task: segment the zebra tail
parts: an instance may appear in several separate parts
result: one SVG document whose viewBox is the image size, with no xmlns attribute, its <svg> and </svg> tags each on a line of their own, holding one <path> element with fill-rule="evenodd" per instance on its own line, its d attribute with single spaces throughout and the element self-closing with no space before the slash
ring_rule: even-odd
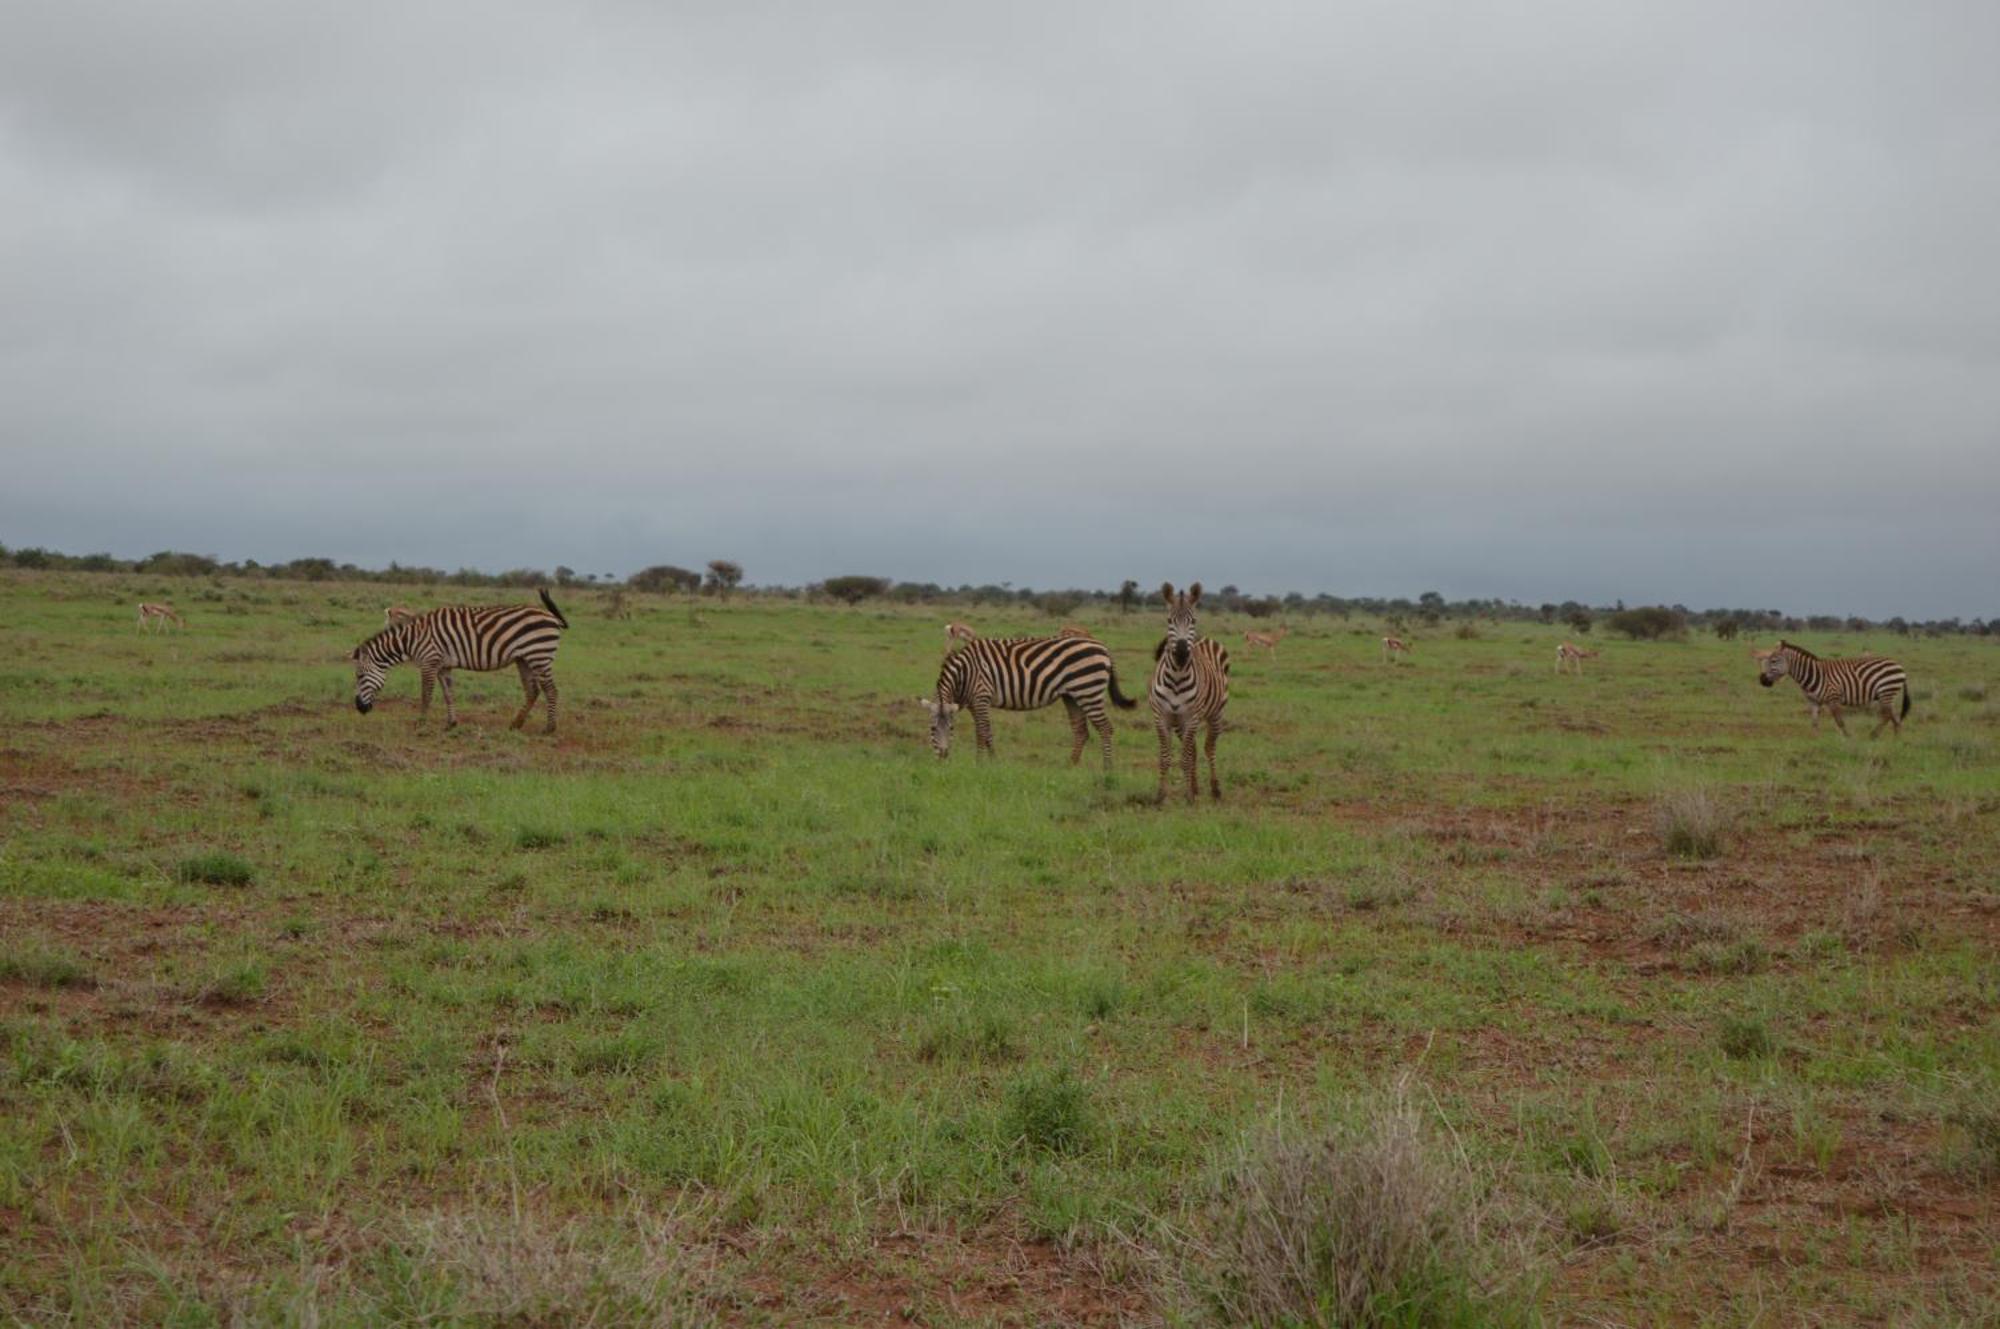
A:
<svg viewBox="0 0 2000 1329">
<path fill-rule="evenodd" d="M 1909 689 L 1906 683 L 1903 692 L 1901 710 L 1899 718 L 1906 718 L 1910 711 L 1911 707 L 1911 701 Z"/>
<path fill-rule="evenodd" d="M 1120 691 L 1114 666 L 1108 669 L 1108 692 L 1111 699 L 1116 706 L 1121 709 L 1134 709 L 1137 704 L 1136 700 L 1125 697 Z"/>
<path fill-rule="evenodd" d="M 553 601 L 546 588 L 540 588 L 539 593 L 542 602 L 546 608 L 558 621 L 563 629 L 567 630 L 570 626 L 566 618 Z"/>
</svg>

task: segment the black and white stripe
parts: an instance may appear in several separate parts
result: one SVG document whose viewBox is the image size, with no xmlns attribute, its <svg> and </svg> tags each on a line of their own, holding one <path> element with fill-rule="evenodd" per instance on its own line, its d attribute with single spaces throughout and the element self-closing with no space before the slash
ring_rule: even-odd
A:
<svg viewBox="0 0 2000 1329">
<path fill-rule="evenodd" d="M 1110 653 L 1100 642 L 1083 636 L 972 638 L 944 658 L 933 697 L 919 698 L 932 715 L 931 744 L 940 759 L 949 755 L 953 716 L 962 708 L 972 708 L 977 750 L 992 754 L 991 710 L 1028 711 L 1062 701 L 1074 733 L 1070 764 L 1078 762 L 1092 726 L 1100 736 L 1107 777 L 1112 769 L 1112 728 L 1104 703 L 1107 694 L 1120 709 L 1131 709 L 1138 703 L 1120 694 Z"/>
<path fill-rule="evenodd" d="M 420 715 L 427 712 L 434 684 L 443 692 L 448 727 L 456 724 L 451 673 L 455 668 L 488 671 L 517 666 L 526 697 L 511 725 L 522 727 L 539 696 L 546 699 L 547 733 L 556 728 L 557 693 L 551 667 L 567 621 L 545 590 L 539 592 L 543 606 L 445 607 L 396 621 L 352 651 L 356 677 L 355 707 L 363 714 L 369 713 L 391 667 L 406 660 L 418 665 L 423 683 Z"/>
<path fill-rule="evenodd" d="M 1173 739 L 1178 735 L 1189 800 L 1197 798 L 1195 735 L 1198 727 L 1206 727 L 1205 745 L 1212 797 L 1222 797 L 1215 764 L 1215 748 L 1228 695 L 1229 657 L 1221 643 L 1198 636 L 1194 610 L 1202 595 L 1198 581 L 1178 595 L 1170 583 L 1162 586 L 1162 596 L 1169 610 L 1167 635 L 1157 650 L 1150 695 L 1159 741 L 1159 801 L 1166 797 Z"/>
<path fill-rule="evenodd" d="M 1875 708 L 1881 718 L 1870 737 L 1878 736 L 1885 725 L 1893 725 L 1897 734 L 1911 706 L 1906 672 L 1895 661 L 1874 655 L 1848 659 L 1823 659 L 1805 649 L 1782 641 L 1771 651 L 1757 653 L 1761 661 L 1759 683 L 1768 688 L 1787 675 L 1797 681 L 1809 702 L 1815 730 L 1823 707 L 1843 734 L 1848 733 L 1841 714 L 1841 707 Z M 1895 705 L 1900 696 L 1900 715 Z"/>
</svg>

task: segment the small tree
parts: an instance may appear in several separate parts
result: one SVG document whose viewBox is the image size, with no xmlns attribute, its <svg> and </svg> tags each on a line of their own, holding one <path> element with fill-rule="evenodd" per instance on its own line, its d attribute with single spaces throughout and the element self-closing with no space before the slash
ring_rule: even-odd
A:
<svg viewBox="0 0 2000 1329">
<path fill-rule="evenodd" d="M 1117 598 L 1123 612 L 1129 614 L 1133 612 L 1139 597 L 1139 586 L 1136 580 L 1126 579 L 1121 585 Z"/>
<path fill-rule="evenodd" d="M 691 594 L 700 588 L 702 581 L 701 575 L 691 570 L 671 565 L 655 565 L 633 574 L 627 581 L 633 589 L 657 593 L 678 592 Z"/>
<path fill-rule="evenodd" d="M 891 583 L 884 577 L 860 575 L 845 575 L 827 579 L 822 585 L 822 590 L 829 596 L 853 607 L 866 599 L 883 595 L 888 590 Z"/>
<path fill-rule="evenodd" d="M 1718 639 L 1726 641 L 1732 641 L 1737 639 L 1741 628 L 1740 620 L 1733 616 L 1727 616 L 1716 621 L 1713 627 L 1713 631 Z"/>
<path fill-rule="evenodd" d="M 1591 632 L 1594 620 L 1592 615 L 1586 610 L 1579 608 L 1568 614 L 1564 621 L 1573 631 L 1580 635 L 1587 635 Z"/>
<path fill-rule="evenodd" d="M 1684 636 L 1686 629 L 1686 616 L 1673 609 L 1658 605 L 1619 610 L 1607 620 L 1611 629 L 1635 640 L 1657 640 L 1662 638 Z"/>
<path fill-rule="evenodd" d="M 1073 613 L 1082 602 L 1084 598 L 1081 593 L 1073 591 L 1047 592 L 1040 597 L 1039 604 L 1043 611 L 1052 617 L 1061 618 Z"/>
<path fill-rule="evenodd" d="M 573 569 L 559 564 L 554 570 L 554 574 L 559 587 L 567 587 L 573 584 L 577 575 Z"/>
<path fill-rule="evenodd" d="M 710 593 L 726 597 L 742 580 L 745 572 L 740 565 L 732 561 L 718 559 L 707 563 L 708 577 L 705 589 Z"/>
</svg>

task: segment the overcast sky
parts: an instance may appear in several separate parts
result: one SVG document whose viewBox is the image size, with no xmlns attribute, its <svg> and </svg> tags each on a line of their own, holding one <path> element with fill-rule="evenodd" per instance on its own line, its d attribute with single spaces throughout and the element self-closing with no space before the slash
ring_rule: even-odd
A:
<svg viewBox="0 0 2000 1329">
<path fill-rule="evenodd" d="M 841 574 L 1058 586 L 1199 579 L 1253 590 L 1680 602 L 1926 616 L 2000 612 L 2000 4 L 1911 2 L 1106 4 L 240 3 L 0 3 L 0 543 L 135 555 L 171 547 L 224 556 L 612 571 L 730 556 L 758 583 Z"/>
</svg>

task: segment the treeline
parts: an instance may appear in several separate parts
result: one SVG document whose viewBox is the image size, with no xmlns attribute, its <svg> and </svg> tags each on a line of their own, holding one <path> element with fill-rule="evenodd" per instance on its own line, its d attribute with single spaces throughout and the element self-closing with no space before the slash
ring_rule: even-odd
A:
<svg viewBox="0 0 2000 1329">
<path fill-rule="evenodd" d="M 699 570 L 668 564 L 653 565 L 622 579 L 609 574 L 581 574 L 568 567 L 511 569 L 493 574 L 468 568 L 454 571 L 396 563 L 374 570 L 315 556 L 266 565 L 169 550 L 131 561 L 105 554 L 69 555 L 40 548 L 9 549 L 0 544 L 0 566 L 36 570 L 384 583 L 393 585 L 523 588 L 543 586 L 613 588 L 667 595 L 727 596 L 741 589 L 756 596 L 855 605 L 869 601 L 908 605 L 945 603 L 994 609 L 1035 610 L 1060 619 L 1083 613 L 1134 613 L 1151 607 L 1156 591 L 1128 578 L 1116 589 L 1038 589 L 1004 583 L 946 585 L 856 574 L 837 576 L 800 586 L 744 586 L 744 568 L 734 560 L 712 559 Z M 1724 639 L 1786 633 L 1870 632 L 2000 635 L 2000 619 L 1871 620 L 1860 616 L 1793 615 L 1771 608 L 1690 608 L 1684 605 L 1594 606 L 1571 600 L 1533 605 L 1498 598 L 1449 600 L 1433 590 L 1414 598 L 1317 594 L 1253 595 L 1227 584 L 1209 591 L 1208 602 L 1220 610 L 1257 619 L 1327 617 L 1342 620 L 1359 617 L 1407 628 L 1511 622 L 1561 625 L 1580 635 L 1600 628 L 1636 639 L 1657 640 L 1710 632 Z"/>
</svg>

